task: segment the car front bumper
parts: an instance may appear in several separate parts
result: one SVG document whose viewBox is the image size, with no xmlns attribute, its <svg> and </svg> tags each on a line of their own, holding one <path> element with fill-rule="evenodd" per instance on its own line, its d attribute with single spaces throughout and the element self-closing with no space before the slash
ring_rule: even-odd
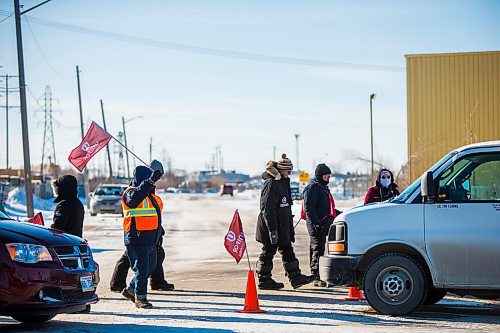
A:
<svg viewBox="0 0 500 333">
<path fill-rule="evenodd" d="M 334 285 L 349 286 L 353 286 L 357 284 L 357 280 L 356 275 L 358 266 L 361 259 L 361 255 L 329 255 L 320 257 L 319 264 L 320 279 Z"/>
<path fill-rule="evenodd" d="M 27 264 L 13 263 L 0 273 L 0 315 L 21 315 L 25 314 L 36 315 L 52 315 L 62 313 L 72 313 L 85 310 L 86 306 L 98 302 L 99 298 L 95 292 L 99 281 L 99 274 L 97 266 L 95 270 L 79 270 L 71 271 L 61 268 L 54 267 L 57 263 L 49 263 L 35 267 L 31 267 Z M 95 290 L 83 291 L 80 277 L 91 276 Z"/>
</svg>

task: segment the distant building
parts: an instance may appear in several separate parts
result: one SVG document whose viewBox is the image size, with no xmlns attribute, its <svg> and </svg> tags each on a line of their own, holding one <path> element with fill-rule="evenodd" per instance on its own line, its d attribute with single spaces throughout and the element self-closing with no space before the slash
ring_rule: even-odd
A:
<svg viewBox="0 0 500 333">
<path fill-rule="evenodd" d="M 201 184 L 210 184 L 214 182 L 221 182 L 226 183 L 239 184 L 247 182 L 250 180 L 250 176 L 246 174 L 238 173 L 235 171 L 231 171 L 227 172 L 223 170 L 220 172 L 209 170 L 198 171 L 193 173 L 190 177 L 190 181 L 195 182 Z"/>
</svg>

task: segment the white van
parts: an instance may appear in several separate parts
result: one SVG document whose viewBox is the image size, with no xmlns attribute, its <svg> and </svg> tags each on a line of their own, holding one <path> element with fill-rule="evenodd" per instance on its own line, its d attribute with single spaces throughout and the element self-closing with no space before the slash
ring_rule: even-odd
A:
<svg viewBox="0 0 500 333">
<path fill-rule="evenodd" d="M 397 197 L 387 202 L 364 205 L 345 212 L 336 218 L 329 231 L 326 255 L 320 258 L 320 278 L 332 284 L 361 287 L 369 303 L 376 311 L 385 314 L 398 315 L 410 313 L 423 304 L 433 304 L 439 301 L 449 292 L 463 296 L 468 295 L 490 299 L 500 298 L 500 141 L 490 141 L 462 147 L 447 154 Z"/>
</svg>

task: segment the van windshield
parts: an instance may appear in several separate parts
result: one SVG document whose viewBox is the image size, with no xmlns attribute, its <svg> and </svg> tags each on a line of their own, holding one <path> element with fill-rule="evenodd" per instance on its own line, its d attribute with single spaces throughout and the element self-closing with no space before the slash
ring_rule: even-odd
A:
<svg viewBox="0 0 500 333">
<path fill-rule="evenodd" d="M 420 188 L 421 178 L 420 176 L 418 179 L 417 179 L 399 195 L 392 199 L 391 202 L 400 203 L 405 203 L 417 188 Z M 457 151 L 452 151 L 443 157 L 428 170 L 433 172 L 437 170 L 440 166 L 447 162 L 450 158 L 457 154 Z"/>
</svg>

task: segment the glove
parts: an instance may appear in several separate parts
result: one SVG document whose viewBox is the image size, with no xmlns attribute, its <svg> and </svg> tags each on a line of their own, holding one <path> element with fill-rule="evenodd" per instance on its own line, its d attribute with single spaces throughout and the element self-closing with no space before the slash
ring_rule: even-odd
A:
<svg viewBox="0 0 500 333">
<path fill-rule="evenodd" d="M 273 245 L 277 244 L 278 238 L 278 234 L 277 230 L 273 230 L 269 232 L 269 235 L 272 246 Z"/>
<path fill-rule="evenodd" d="M 160 170 L 154 170 L 154 171 L 150 177 L 149 178 L 150 183 L 154 184 L 157 181 L 162 177 L 162 174 Z"/>
</svg>

